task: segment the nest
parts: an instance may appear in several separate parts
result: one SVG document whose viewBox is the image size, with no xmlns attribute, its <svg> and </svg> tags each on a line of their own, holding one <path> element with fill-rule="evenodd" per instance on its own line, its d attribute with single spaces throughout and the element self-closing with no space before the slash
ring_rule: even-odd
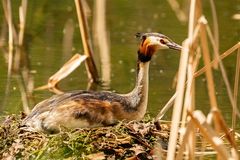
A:
<svg viewBox="0 0 240 160">
<path fill-rule="evenodd" d="M 22 119 L 24 118 L 24 115 L 12 115 L 4 118 L 4 119 L 0 126 L 0 159 L 16 158 L 27 159 L 57 159 L 61 158 L 86 159 L 154 159 L 155 156 L 159 156 L 163 157 L 166 153 L 170 131 L 170 128 L 168 124 L 163 124 L 155 123 L 150 119 L 141 121 L 121 122 L 114 126 L 95 128 L 84 128 L 71 130 L 63 129 L 59 134 L 49 135 L 43 133 L 35 132 L 27 130 L 21 126 Z"/>
</svg>

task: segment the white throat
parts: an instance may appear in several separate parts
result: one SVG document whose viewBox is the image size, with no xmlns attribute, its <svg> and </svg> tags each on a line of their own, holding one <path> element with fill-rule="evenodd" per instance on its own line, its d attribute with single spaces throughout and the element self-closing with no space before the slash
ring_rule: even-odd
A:
<svg viewBox="0 0 240 160">
<path fill-rule="evenodd" d="M 149 70 L 149 66 L 150 62 L 144 62 L 146 63 L 141 62 L 140 61 L 138 65 L 136 85 L 132 92 L 126 95 L 131 99 L 129 99 L 131 103 L 131 106 L 137 110 L 138 110 L 138 115 L 136 115 L 138 118 L 139 119 L 143 118 L 146 112 L 148 100 L 148 92 Z"/>
</svg>

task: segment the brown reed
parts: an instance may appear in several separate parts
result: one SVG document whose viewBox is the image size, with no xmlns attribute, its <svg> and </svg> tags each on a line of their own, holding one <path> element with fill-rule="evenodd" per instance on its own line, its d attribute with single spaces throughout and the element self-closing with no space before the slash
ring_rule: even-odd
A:
<svg viewBox="0 0 240 160">
<path fill-rule="evenodd" d="M 92 46 L 90 43 L 91 41 L 90 36 L 88 31 L 87 22 L 86 16 L 84 11 L 83 4 L 82 0 L 75 0 L 75 3 L 77 14 L 79 24 L 80 34 L 81 32 L 82 41 L 83 45 L 84 53 L 88 58 L 86 60 L 86 65 L 89 81 L 98 82 L 99 82 L 98 72 L 94 61 L 93 58 L 93 53 Z"/>
<path fill-rule="evenodd" d="M 98 49 L 99 53 L 100 60 L 101 64 L 101 79 L 103 83 L 104 87 L 105 87 L 109 88 L 111 79 L 111 61 L 109 45 L 109 39 L 107 31 L 106 20 L 106 1 L 104 0 L 100 1 L 95 1 L 94 17 L 93 21 L 94 25 L 93 31 L 94 31 L 94 43 Z"/>
<path fill-rule="evenodd" d="M 57 94 L 62 94 L 63 92 L 57 86 L 57 85 L 60 81 L 66 77 L 71 73 L 78 67 L 79 67 L 82 62 L 86 60 L 87 56 L 85 55 L 76 54 L 68 61 L 54 74 L 48 79 L 48 84 L 46 85 L 41 86 L 36 88 L 35 90 L 39 90 L 48 89 L 53 92 Z"/>
<path fill-rule="evenodd" d="M 218 107 L 217 99 L 215 93 L 215 86 L 212 67 L 216 67 L 219 63 L 223 79 L 225 83 L 230 101 L 233 109 L 233 121 L 232 125 L 236 126 L 236 119 L 239 114 L 237 106 L 237 101 L 239 77 L 239 56 L 237 62 L 236 67 L 234 91 L 232 92 L 229 82 L 222 60 L 223 59 L 231 54 L 236 50 L 240 48 L 240 43 L 238 43 L 221 55 L 219 55 L 219 41 L 218 26 L 215 6 L 212 0 L 210 2 L 213 18 L 213 27 L 214 33 L 212 34 L 211 29 L 206 18 L 204 16 L 202 12 L 202 0 L 191 0 L 190 5 L 188 38 L 184 41 L 182 53 L 180 60 L 176 92 L 160 112 L 157 118 L 162 118 L 164 114 L 170 107 L 173 103 L 173 107 L 171 131 L 168 149 L 167 159 L 171 160 L 175 158 L 180 160 L 184 157 L 191 159 L 195 159 L 196 153 L 196 141 L 197 135 L 196 130 L 199 130 L 203 138 L 201 138 L 202 146 L 201 150 L 204 154 L 206 144 L 210 143 L 215 151 L 216 154 L 219 159 L 227 159 L 231 158 L 236 159 L 238 158 L 236 141 L 232 135 L 233 131 L 228 127 L 220 110 Z M 206 118 L 201 111 L 195 109 L 195 79 L 203 73 L 205 73 L 210 103 L 210 111 Z M 202 56 L 203 59 L 204 67 L 197 71 L 199 61 Z M 220 133 L 224 133 L 224 141 L 226 140 L 229 144 L 231 149 L 229 149 L 220 137 Z M 210 53 L 213 51 L 208 48 L 213 47 L 214 58 L 211 62 Z M 178 151 L 176 152 L 176 144 L 179 143 Z M 182 119 L 180 122 L 180 117 L 182 114 Z"/>
<path fill-rule="evenodd" d="M 29 113 L 29 107 L 30 99 L 27 97 L 31 97 L 32 92 L 32 88 L 31 85 L 33 81 L 32 77 L 29 72 L 29 67 L 27 58 L 28 60 L 27 54 L 24 53 L 24 48 L 23 44 L 24 40 L 24 35 L 26 19 L 27 9 L 27 0 L 23 0 L 21 1 L 21 5 L 19 7 L 19 27 L 17 32 L 15 28 L 13 22 L 11 1 L 9 0 L 2 0 L 4 15 L 8 25 L 8 56 L 6 57 L 8 62 L 8 70 L 7 83 L 5 93 L 5 100 L 3 101 L 3 105 L 4 107 L 7 100 L 6 100 L 9 94 L 10 80 L 11 79 L 13 74 L 17 74 L 16 79 L 19 86 L 19 88 L 21 95 L 23 106 L 25 113 Z M 22 59 L 24 58 L 26 63 L 22 64 Z"/>
</svg>

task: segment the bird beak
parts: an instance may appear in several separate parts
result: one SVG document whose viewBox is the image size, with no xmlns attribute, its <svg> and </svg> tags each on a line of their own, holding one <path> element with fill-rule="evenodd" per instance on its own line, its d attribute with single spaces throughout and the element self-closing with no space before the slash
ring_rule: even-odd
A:
<svg viewBox="0 0 240 160">
<path fill-rule="evenodd" d="M 173 42 L 170 42 L 166 44 L 170 49 L 179 50 L 180 52 L 182 48 L 183 47 Z"/>
</svg>

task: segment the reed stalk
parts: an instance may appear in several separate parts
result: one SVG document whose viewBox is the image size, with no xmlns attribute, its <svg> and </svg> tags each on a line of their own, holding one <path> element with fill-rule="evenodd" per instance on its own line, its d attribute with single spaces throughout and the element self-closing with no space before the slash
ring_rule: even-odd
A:
<svg viewBox="0 0 240 160">
<path fill-rule="evenodd" d="M 192 1 L 191 0 L 190 8 L 189 19 L 188 38 L 190 42 L 189 43 L 189 52 L 189 56 L 187 70 L 187 80 L 183 110 L 181 124 L 181 129 L 186 129 L 186 125 L 187 117 L 187 111 L 188 111 L 192 112 L 195 108 L 195 80 L 193 77 L 193 75 L 197 66 L 194 66 L 194 64 L 197 65 L 199 60 L 194 58 L 195 52 L 194 48 L 197 46 L 197 41 L 193 38 L 196 38 L 196 34 L 200 33 L 199 32 L 199 28 L 201 27 L 195 27 L 199 25 L 197 25 L 197 20 L 199 17 L 201 13 L 201 5 L 197 6 L 195 5 L 200 4 L 202 3 L 198 0 L 194 1 L 196 0 Z M 185 149 L 189 159 L 195 159 L 195 144 L 196 142 L 194 126 L 189 128 L 190 123 L 187 124 L 188 132 L 187 141 Z M 180 132 L 180 145 L 183 141 L 183 137 L 184 137 L 186 133 L 184 133 Z"/>
<path fill-rule="evenodd" d="M 222 60 L 227 57 L 233 53 L 234 53 L 234 51 L 238 49 L 239 47 L 240 49 L 240 42 L 239 42 L 233 46 L 229 49 L 220 55 L 219 59 L 215 58 L 214 58 L 209 65 L 212 66 L 214 66 L 212 65 L 216 62 L 219 62 L 219 60 Z M 205 65 L 205 66 L 200 69 L 196 72 L 194 73 L 194 77 L 197 77 L 206 72 L 206 68 L 209 67 Z"/>
<path fill-rule="evenodd" d="M 86 60 L 86 65 L 89 81 L 98 82 L 99 80 L 97 69 L 93 58 L 93 53 L 92 46 L 90 43 L 90 37 L 87 26 L 87 22 L 85 14 L 83 7 L 83 5 L 82 0 L 75 0 L 75 3 L 77 14 L 79 25 L 80 32 L 81 34 L 84 51 L 84 54 L 88 57 Z"/>
<path fill-rule="evenodd" d="M 218 63 L 219 61 L 224 59 L 229 56 L 235 51 L 240 48 L 240 42 L 236 44 L 223 53 L 219 56 L 219 59 L 215 59 L 211 61 L 209 65 L 212 66 L 216 62 Z M 173 95 L 162 109 L 156 117 L 156 119 L 159 119 L 159 121 L 170 108 L 174 102 L 177 94 L 177 93 L 176 91 Z M 205 66 L 198 70 L 194 73 L 194 78 L 196 78 L 200 76 L 201 75 L 206 72 L 206 64 Z M 236 113 L 238 117 L 239 116 L 240 118 L 240 115 L 237 109 Z M 197 37 L 198 36 L 197 31 L 194 35 L 194 37 Z M 187 81 L 185 85 L 188 83 Z M 198 27 L 197 25 L 196 29 Z M 198 58 L 200 58 L 199 56 Z"/>
<path fill-rule="evenodd" d="M 3 9 L 6 21 L 7 21 L 8 27 L 8 65 L 7 76 L 7 80 L 5 92 L 5 97 L 2 104 L 4 107 L 9 93 L 10 85 L 10 80 L 12 72 L 13 62 L 13 45 L 14 41 L 13 34 L 14 34 L 13 27 L 12 16 L 11 1 L 9 0 L 2 0 Z"/>
<path fill-rule="evenodd" d="M 182 160 L 184 155 L 184 151 L 187 146 L 189 138 L 190 135 L 191 137 L 192 131 L 192 130 L 196 129 L 195 128 L 191 119 L 188 123 L 189 124 L 185 127 L 187 128 L 184 128 L 184 132 L 182 132 L 183 137 L 182 138 L 181 142 L 180 143 L 179 150 L 177 151 L 176 160 Z M 189 159 L 193 159 L 193 157 L 191 156 L 189 157 L 187 158 Z M 194 154 L 195 152 L 195 147 L 191 149 L 194 149 Z M 188 147 L 190 147 L 189 145 Z M 186 152 L 185 154 L 187 154 Z"/>
<path fill-rule="evenodd" d="M 181 10 L 180 6 L 177 0 L 167 0 L 170 6 L 175 13 L 175 14 L 180 22 L 186 22 L 187 21 L 187 17 L 185 13 L 184 14 L 183 10 Z"/>
<path fill-rule="evenodd" d="M 100 0 L 95 0 L 95 5 L 94 24 L 95 24 L 93 30 L 94 28 L 94 36 L 96 44 L 99 50 L 101 66 L 101 72 L 102 76 L 101 76 L 103 83 L 103 85 L 107 87 L 107 89 L 110 85 L 111 77 L 111 63 L 109 47 L 109 43 L 107 31 L 106 22 L 106 2 L 105 0 L 99 1 Z"/>
<path fill-rule="evenodd" d="M 232 110 L 237 110 L 237 106 L 234 102 L 234 99 L 233 94 L 227 74 L 222 61 L 219 57 L 219 53 L 218 52 L 214 52 L 215 54 L 215 58 L 218 59 L 218 63 L 216 64 L 219 64 L 223 79 L 227 89 L 227 93 L 232 107 L 234 109 Z M 211 31 L 208 25 L 207 26 L 207 30 L 209 37 L 210 41 L 214 47 L 214 45 L 215 45 L 212 32 Z"/>
<path fill-rule="evenodd" d="M 214 41 L 213 40 L 214 44 L 215 45 L 212 45 L 214 53 L 215 58 L 218 58 L 215 56 L 219 55 L 219 34 L 218 23 L 216 9 L 215 5 L 214 0 L 210 0 L 210 2 L 209 0 L 211 8 L 213 20 L 213 31 L 214 35 L 213 33 Z M 219 63 L 216 63 L 212 65 L 214 66 L 212 67 L 217 68 L 218 64 Z"/>
<path fill-rule="evenodd" d="M 18 39 L 19 37 L 18 42 L 19 46 L 22 46 L 23 45 L 24 35 L 26 21 L 27 5 L 27 0 L 22 0 L 21 6 L 19 8 L 19 23 L 20 21 L 19 28 L 19 34 Z"/>
<path fill-rule="evenodd" d="M 7 0 L 2 0 L 4 13 L 7 21 L 8 27 L 8 80 L 11 74 L 13 63 L 13 29 L 12 14 L 11 5 L 11 1 Z"/>
<path fill-rule="evenodd" d="M 48 89 L 53 92 L 57 94 L 60 94 L 64 92 L 62 91 L 57 88 L 57 84 L 63 79 L 66 77 L 76 69 L 81 63 L 87 59 L 87 56 L 85 55 L 76 54 L 68 61 L 53 75 L 48 79 L 48 84 L 43 86 L 41 86 L 35 89 L 35 90 L 39 90 Z"/>
<path fill-rule="evenodd" d="M 204 116 L 202 112 L 197 110 L 197 111 L 192 112 L 194 113 L 188 112 L 188 113 L 191 118 L 196 126 L 200 131 L 204 137 L 213 147 L 217 152 L 219 157 L 224 160 L 227 159 L 231 158 L 231 156 L 224 144 L 224 142 L 219 138 L 217 133 L 210 127 L 206 121 L 206 117 Z"/>
<path fill-rule="evenodd" d="M 166 104 L 161 110 L 157 116 L 156 115 L 156 119 L 160 120 L 172 106 L 173 102 L 174 103 L 177 93 L 176 91 L 174 94 L 169 100 Z M 194 48 L 196 48 L 198 35 L 199 33 L 200 25 L 197 25 L 195 28 L 192 40 L 189 43 L 190 50 L 194 50 Z M 196 52 L 198 52 L 195 58 L 200 59 L 200 57 L 199 48 L 198 51 Z M 197 66 L 197 64 L 194 64 L 194 66 Z M 185 85 L 188 83 L 187 81 Z M 197 62 L 196 60 L 195 62 Z"/>
<path fill-rule="evenodd" d="M 19 83 L 18 77 L 17 79 L 17 83 L 18 82 L 22 100 L 23 106 L 24 111 L 27 113 L 29 112 L 29 99 L 27 98 L 31 92 L 30 87 L 27 87 L 29 82 L 33 79 L 29 79 L 29 72 L 27 76 L 26 77 L 25 71 L 28 67 L 28 64 L 23 64 L 21 63 L 23 58 L 26 58 L 23 49 L 24 34 L 25 28 L 26 19 L 27 7 L 27 0 L 23 0 L 21 1 L 21 5 L 19 8 L 19 30 L 17 33 L 13 23 L 11 1 L 9 0 L 2 0 L 4 13 L 8 26 L 8 58 L 7 56 L 8 62 L 8 73 L 6 89 L 5 93 L 5 97 L 8 97 L 9 88 L 10 84 L 10 80 L 12 73 L 13 72 L 18 74 L 17 77 L 20 76 L 22 77 L 22 83 Z M 22 70 L 19 69 L 21 68 Z"/>
<path fill-rule="evenodd" d="M 219 126 L 221 126 L 221 129 L 225 134 L 226 139 L 229 141 L 231 146 L 235 149 L 237 149 L 237 145 L 234 138 L 230 133 L 231 133 L 231 131 L 228 127 L 225 121 L 224 120 L 224 119 L 220 111 L 218 110 L 217 110 L 213 112 L 215 118 L 217 119 Z"/>
<path fill-rule="evenodd" d="M 185 99 L 184 101 L 182 121 L 183 122 L 181 126 L 182 126 L 182 129 L 185 125 L 186 117 L 187 114 L 186 113 L 187 108 L 190 109 L 189 107 L 192 105 L 193 98 L 191 92 L 193 88 L 191 87 L 193 86 L 192 84 L 194 80 L 190 77 L 192 77 L 191 75 L 193 71 L 192 72 L 192 67 L 194 54 L 193 50 L 189 50 L 189 56 L 187 70 L 187 79 L 189 82 L 187 85 L 185 95 Z M 193 0 L 190 5 L 190 12 L 189 17 L 188 34 L 188 38 L 190 42 L 190 45 L 195 45 L 192 43 L 193 39 L 194 30 L 195 22 L 195 12 L 194 12 L 196 8 L 196 2 L 197 1 Z M 186 46 L 190 48 L 192 46 Z M 181 137 L 180 138 L 181 140 Z"/>
<path fill-rule="evenodd" d="M 158 114 L 155 119 L 157 120 L 161 120 L 162 118 L 170 108 L 170 106 L 171 108 L 173 104 L 177 95 L 177 92 L 174 93 L 174 94 L 165 105 Z"/>
<path fill-rule="evenodd" d="M 171 160 L 174 159 L 175 155 L 175 152 L 177 141 L 179 126 L 180 119 L 182 107 L 183 100 L 184 94 L 184 90 L 187 68 L 188 59 L 189 55 L 188 44 L 189 46 L 189 41 L 188 39 L 183 42 L 183 49 L 181 53 L 178 75 L 178 80 L 176 92 L 178 93 L 175 100 L 172 117 L 172 121 L 171 126 L 169 143 L 168 148 L 167 160 Z"/>
<path fill-rule="evenodd" d="M 22 0 L 19 9 L 19 30 L 17 34 L 17 39 L 15 40 L 15 44 L 19 47 L 15 47 L 13 66 L 13 69 L 15 72 L 19 72 L 20 68 L 22 64 L 21 65 L 21 60 L 23 56 L 23 47 L 24 49 L 23 43 L 24 39 L 25 25 L 26 21 L 27 5 L 27 0 Z"/>
<path fill-rule="evenodd" d="M 24 113 L 26 113 L 28 115 L 30 112 L 29 106 L 29 102 L 27 94 L 27 92 L 23 77 L 21 76 L 23 75 L 18 75 L 16 78 L 19 88 L 21 94 L 21 98 L 23 106 Z"/>
<path fill-rule="evenodd" d="M 240 46 L 238 49 L 236 64 L 235 78 L 234 83 L 234 90 L 233 95 L 234 103 L 237 108 L 233 108 L 232 117 L 232 123 L 233 135 L 231 136 L 235 137 L 234 134 L 235 136 L 236 122 L 237 117 L 236 109 L 238 109 L 237 105 L 238 103 L 238 92 L 239 86 L 240 70 Z"/>
<path fill-rule="evenodd" d="M 62 42 L 63 48 L 63 52 L 62 61 L 66 61 L 64 60 L 69 59 L 72 54 L 73 43 L 74 29 L 74 25 L 75 25 L 72 19 L 70 17 L 65 23 L 64 28 L 63 43 Z"/>
</svg>

